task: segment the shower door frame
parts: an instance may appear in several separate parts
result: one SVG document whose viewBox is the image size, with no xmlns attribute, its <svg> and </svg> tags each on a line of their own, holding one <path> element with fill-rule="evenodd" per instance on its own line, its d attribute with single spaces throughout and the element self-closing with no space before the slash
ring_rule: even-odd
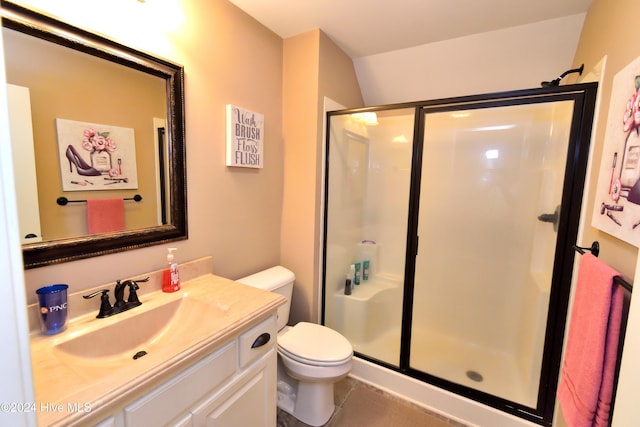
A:
<svg viewBox="0 0 640 427">
<path fill-rule="evenodd" d="M 586 84 L 508 92 L 478 96 L 455 98 L 425 103 L 420 106 L 419 120 L 416 130 L 417 137 L 414 143 L 410 214 L 408 230 L 402 332 L 400 370 L 410 376 L 542 425 L 551 425 L 553 416 L 563 344 L 575 253 L 573 247 L 577 238 L 595 106 L 597 83 Z M 415 265 L 419 242 L 417 232 L 423 143 L 426 116 L 432 112 L 464 110 L 561 101 L 573 100 L 574 102 L 562 191 L 562 208 L 559 220 L 544 345 L 542 365 L 539 381 L 537 406 L 533 408 L 471 388 L 451 382 L 411 368 L 409 363 L 410 355 Z"/>
<path fill-rule="evenodd" d="M 327 130 L 325 184 L 325 199 L 328 197 L 329 156 L 330 116 L 382 110 L 415 108 L 408 218 L 399 365 L 395 366 L 376 359 L 372 356 L 356 352 L 356 356 L 360 358 L 502 411 L 542 425 L 551 426 L 554 412 L 556 390 L 559 376 L 575 253 L 573 246 L 577 239 L 596 100 L 597 82 L 564 86 L 540 88 L 440 99 L 434 100 L 328 112 L 326 124 Z M 417 231 L 425 119 L 428 112 L 454 111 L 464 109 L 487 108 L 568 100 L 573 100 L 574 104 L 562 193 L 562 209 L 560 213 L 545 335 L 542 365 L 539 384 L 537 406 L 533 408 L 468 387 L 448 381 L 410 367 L 410 355 L 415 265 L 419 243 Z M 322 310 L 321 323 L 325 325 L 326 255 L 328 205 L 325 200 L 322 272 Z M 423 251 L 427 246 L 423 242 Z"/>
</svg>

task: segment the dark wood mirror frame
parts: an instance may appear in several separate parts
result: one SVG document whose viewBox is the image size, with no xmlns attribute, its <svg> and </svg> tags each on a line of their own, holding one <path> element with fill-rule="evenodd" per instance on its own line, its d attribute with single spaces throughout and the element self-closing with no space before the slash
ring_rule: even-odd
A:
<svg viewBox="0 0 640 427">
<path fill-rule="evenodd" d="M 165 79 L 167 91 L 167 125 L 166 134 L 169 156 L 169 188 L 171 224 L 120 232 L 96 235 L 90 235 L 23 245 L 23 261 L 26 269 L 81 259 L 187 239 L 186 154 L 185 150 L 184 93 L 184 70 L 181 66 L 126 46 L 119 43 L 4 0 L 0 0 L 2 26 L 13 30 L 120 64 Z"/>
</svg>

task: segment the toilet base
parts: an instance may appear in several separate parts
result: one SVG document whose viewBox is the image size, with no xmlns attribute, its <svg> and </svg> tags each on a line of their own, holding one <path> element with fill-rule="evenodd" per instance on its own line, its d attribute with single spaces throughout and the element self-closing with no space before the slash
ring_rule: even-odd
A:
<svg viewBox="0 0 640 427">
<path fill-rule="evenodd" d="M 277 403 L 278 408 L 288 413 L 297 419 L 309 425 L 317 427 L 326 424 L 333 414 L 335 409 L 334 398 L 334 382 L 318 382 L 310 383 L 298 381 L 290 377 L 282 378 L 282 374 L 278 372 Z"/>
<path fill-rule="evenodd" d="M 298 395 L 295 403 L 294 416 L 301 421 L 312 426 L 321 426 L 328 422 L 332 415 L 335 409 L 333 394 L 333 383 L 309 383 L 299 382 L 298 387 Z"/>
</svg>

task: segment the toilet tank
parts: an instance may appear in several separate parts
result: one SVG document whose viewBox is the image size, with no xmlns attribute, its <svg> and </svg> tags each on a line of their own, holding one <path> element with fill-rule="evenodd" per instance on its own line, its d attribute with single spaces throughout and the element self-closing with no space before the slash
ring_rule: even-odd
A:
<svg viewBox="0 0 640 427">
<path fill-rule="evenodd" d="M 238 282 L 249 286 L 277 293 L 285 297 L 287 301 L 277 309 L 277 326 L 279 331 L 287 324 L 289 316 L 293 285 L 295 278 L 294 273 L 282 266 L 276 266 L 236 280 Z"/>
</svg>

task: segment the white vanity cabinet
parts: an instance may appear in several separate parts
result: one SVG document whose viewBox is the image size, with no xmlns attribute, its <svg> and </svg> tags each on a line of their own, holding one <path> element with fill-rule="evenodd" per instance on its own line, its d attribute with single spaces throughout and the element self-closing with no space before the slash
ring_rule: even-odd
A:
<svg viewBox="0 0 640 427">
<path fill-rule="evenodd" d="M 244 331 L 174 377 L 164 382 L 146 394 L 125 405 L 122 411 L 96 425 L 100 426 L 107 425 L 116 427 L 165 426 L 185 427 L 189 426 L 234 427 L 240 426 L 265 427 L 274 427 L 276 423 L 276 348 L 277 328 L 275 314 Z"/>
<path fill-rule="evenodd" d="M 240 336 L 238 341 L 239 345 L 239 366 L 241 374 L 236 379 L 217 390 L 191 411 L 193 416 L 191 424 L 195 427 L 233 427 L 238 426 L 271 427 L 275 426 L 276 418 L 276 368 L 277 359 L 275 344 L 277 331 L 276 318 L 271 317 Z M 264 330 L 269 330 L 269 342 L 258 347 L 264 339 Z"/>
</svg>

